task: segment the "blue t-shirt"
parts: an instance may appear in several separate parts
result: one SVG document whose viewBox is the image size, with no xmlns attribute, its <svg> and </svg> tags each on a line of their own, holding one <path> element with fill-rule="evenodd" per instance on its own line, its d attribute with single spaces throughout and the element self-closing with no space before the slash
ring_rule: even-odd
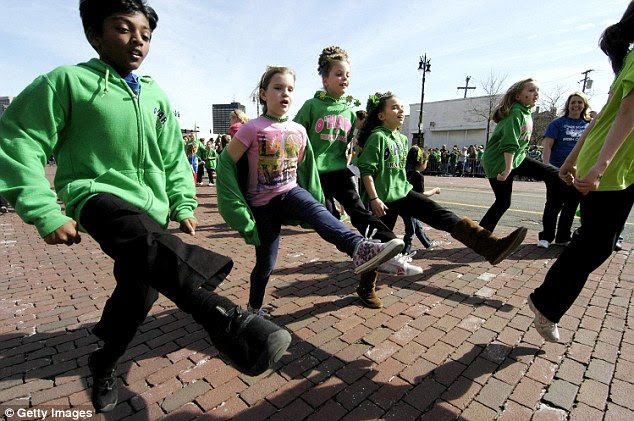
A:
<svg viewBox="0 0 634 421">
<path fill-rule="evenodd" d="M 550 161 L 549 163 L 557 167 L 561 167 L 568 156 L 574 147 L 589 123 L 582 118 L 574 119 L 564 116 L 556 119 L 547 126 L 544 136 L 552 138 L 555 140 L 551 149 Z"/>
</svg>

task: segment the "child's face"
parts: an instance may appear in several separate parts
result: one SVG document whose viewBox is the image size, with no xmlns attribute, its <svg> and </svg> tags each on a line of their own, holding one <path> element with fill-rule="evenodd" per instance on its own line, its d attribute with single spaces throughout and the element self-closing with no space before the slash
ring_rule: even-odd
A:
<svg viewBox="0 0 634 421">
<path fill-rule="evenodd" d="M 348 62 L 344 61 L 334 61 L 328 75 L 322 77 L 322 80 L 324 87 L 329 95 L 335 98 L 338 98 L 344 95 L 348 87 L 350 75 L 350 66 Z"/>
<path fill-rule="evenodd" d="M 289 73 L 276 73 L 271 79 L 266 89 L 260 89 L 260 95 L 263 101 L 265 101 L 267 106 L 267 113 L 277 117 L 282 117 L 288 112 L 291 107 L 295 81 L 293 75 Z"/>
<path fill-rule="evenodd" d="M 394 130 L 402 125 L 404 118 L 404 106 L 398 97 L 393 97 L 387 100 L 382 111 L 378 113 L 378 117 L 385 127 L 391 130 Z"/>
<path fill-rule="evenodd" d="M 132 14 L 116 13 L 104 18 L 102 35 L 95 34 L 92 30 L 88 30 L 87 35 L 91 44 L 99 54 L 101 59 L 112 66 L 120 75 L 125 76 L 134 70 L 138 69 L 149 52 L 151 38 L 152 34 L 149 23 L 144 14 L 137 12 Z"/>
<path fill-rule="evenodd" d="M 523 90 L 515 96 L 515 100 L 526 106 L 534 107 L 539 97 L 539 87 L 533 82 L 526 82 L 524 86 Z"/>
</svg>

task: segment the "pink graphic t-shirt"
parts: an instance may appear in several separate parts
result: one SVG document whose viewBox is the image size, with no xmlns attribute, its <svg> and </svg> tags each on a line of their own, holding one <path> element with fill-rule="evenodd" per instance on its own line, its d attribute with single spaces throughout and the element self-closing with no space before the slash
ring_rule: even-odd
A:
<svg viewBox="0 0 634 421">
<path fill-rule="evenodd" d="M 294 188 L 297 184 L 297 165 L 302 160 L 307 137 L 304 127 L 292 121 L 288 121 L 283 123 L 271 121 L 265 117 L 259 117 L 244 124 L 237 133 L 235 137 L 247 147 L 246 153 L 249 166 L 249 173 L 246 199 L 251 206 L 261 206 L 266 204 L 273 198 Z"/>
</svg>

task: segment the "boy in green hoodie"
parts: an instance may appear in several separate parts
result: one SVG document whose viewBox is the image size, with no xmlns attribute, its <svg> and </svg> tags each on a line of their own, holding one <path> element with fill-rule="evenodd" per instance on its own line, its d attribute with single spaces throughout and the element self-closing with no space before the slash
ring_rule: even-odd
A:
<svg viewBox="0 0 634 421">
<path fill-rule="evenodd" d="M 228 299 L 213 292 L 233 267 L 231 259 L 200 247 L 187 244 L 165 230 L 170 219 L 178 222 L 183 232 L 194 235 L 196 230 L 194 188 L 186 158 L 182 151 L 181 133 L 165 94 L 149 77 L 137 77 L 132 71 L 139 67 L 148 53 L 152 34 L 159 20 L 155 11 L 142 0 L 80 0 L 80 12 L 86 37 L 100 57 L 74 66 L 65 66 L 39 77 L 18 96 L 0 119 L 0 194 L 6 197 L 26 223 L 34 225 L 46 243 L 72 245 L 81 242 L 80 231 L 88 232 L 114 261 L 114 274 L 117 284 L 93 332 L 104 345 L 89 356 L 88 365 L 93 377 L 92 401 L 98 412 L 112 411 L 117 403 L 115 366 L 161 292 L 204 326 L 216 348 L 244 373 L 255 375 L 262 373 L 279 359 L 290 343 L 290 334 L 271 322 L 249 314 Z M 53 155 L 56 160 L 55 190 L 67 209 L 63 214 L 44 174 L 47 157 Z"/>
</svg>

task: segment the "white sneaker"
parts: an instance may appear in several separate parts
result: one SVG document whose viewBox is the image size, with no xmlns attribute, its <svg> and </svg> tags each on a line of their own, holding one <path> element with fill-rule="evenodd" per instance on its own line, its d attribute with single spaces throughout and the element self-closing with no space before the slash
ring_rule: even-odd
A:
<svg viewBox="0 0 634 421">
<path fill-rule="evenodd" d="M 540 248 L 548 249 L 550 244 L 548 241 L 544 240 L 539 240 L 537 243 L 537 247 Z"/>
<path fill-rule="evenodd" d="M 408 276 L 417 275 L 423 273 L 423 269 L 410 263 L 415 252 L 407 255 L 399 254 L 394 257 L 386 262 L 380 265 L 377 270 L 381 273 L 397 276 Z"/>
<path fill-rule="evenodd" d="M 534 322 L 535 327 L 538 332 L 546 341 L 553 342 L 559 342 L 560 337 L 557 324 L 550 321 L 537 310 L 529 295 L 528 300 L 528 305 L 532 312 L 533 311 L 535 315 Z"/>
</svg>

